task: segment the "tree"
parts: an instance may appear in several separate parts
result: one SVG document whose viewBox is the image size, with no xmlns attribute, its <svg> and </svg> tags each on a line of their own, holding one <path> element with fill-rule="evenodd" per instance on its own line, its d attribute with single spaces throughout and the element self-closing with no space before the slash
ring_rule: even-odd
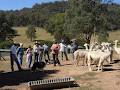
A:
<svg viewBox="0 0 120 90">
<path fill-rule="evenodd" d="M 1 13 L 3 14 L 0 13 L 0 40 L 4 41 L 5 40 L 13 38 L 16 34 L 16 31 L 14 29 L 13 30 L 5 17 L 5 14 Z"/>
<path fill-rule="evenodd" d="M 74 37 L 79 33 L 82 33 L 87 43 L 90 43 L 91 36 L 94 34 L 98 34 L 99 32 L 103 32 L 105 31 L 104 35 L 105 34 L 107 34 L 108 26 L 107 18 L 108 6 L 107 8 L 108 4 L 108 1 L 111 1 L 109 0 L 69 0 L 68 3 L 69 3 L 69 7 L 66 11 L 65 16 L 65 23 L 64 27 L 66 31 L 66 33 L 68 33 Z"/>
<path fill-rule="evenodd" d="M 53 36 L 54 34 L 55 39 L 58 41 L 60 41 L 64 34 L 63 31 L 64 33 L 64 27 L 63 29 L 64 21 L 64 13 L 60 13 L 56 14 L 52 16 L 49 18 L 48 23 L 46 27 L 47 31 L 51 33 Z"/>
<path fill-rule="evenodd" d="M 35 37 L 36 39 L 36 32 L 35 34 L 36 31 L 34 26 L 30 25 L 29 27 L 28 25 L 28 29 L 26 31 L 27 38 L 31 40 L 32 42 Z"/>
</svg>

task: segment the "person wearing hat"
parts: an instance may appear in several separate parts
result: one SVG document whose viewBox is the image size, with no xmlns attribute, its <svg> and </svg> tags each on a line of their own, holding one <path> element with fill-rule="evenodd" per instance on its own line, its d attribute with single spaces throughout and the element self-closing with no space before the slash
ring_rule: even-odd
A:
<svg viewBox="0 0 120 90">
<path fill-rule="evenodd" d="M 20 43 L 18 48 L 17 51 L 17 55 L 19 64 L 22 66 L 23 58 L 24 52 L 23 47 L 23 43 Z"/>
<path fill-rule="evenodd" d="M 26 62 L 29 69 L 31 67 L 32 59 L 32 49 L 30 45 L 29 46 L 26 51 Z"/>
<path fill-rule="evenodd" d="M 63 39 L 59 45 L 60 45 L 60 50 L 59 50 L 61 54 L 61 58 L 63 61 L 63 53 L 65 55 L 66 59 L 67 60 L 68 60 L 67 51 L 66 53 L 67 49 L 67 45 L 66 47 L 64 40 L 63 42 Z"/>
<path fill-rule="evenodd" d="M 53 59 L 54 66 L 56 66 L 57 63 L 59 66 L 61 66 L 60 62 L 58 58 L 58 55 L 60 47 L 58 43 L 55 41 L 54 42 L 51 47 Z"/>
<path fill-rule="evenodd" d="M 13 68 L 14 65 L 14 61 L 16 63 L 19 70 L 22 70 L 20 64 L 19 64 L 16 51 L 17 51 L 17 46 L 16 42 L 14 42 L 10 49 L 10 56 L 11 66 L 11 70 L 14 71 L 14 66 Z"/>
<path fill-rule="evenodd" d="M 39 62 L 40 56 L 39 58 L 40 50 L 39 43 L 36 41 L 33 47 L 34 57 L 34 62 Z"/>
</svg>

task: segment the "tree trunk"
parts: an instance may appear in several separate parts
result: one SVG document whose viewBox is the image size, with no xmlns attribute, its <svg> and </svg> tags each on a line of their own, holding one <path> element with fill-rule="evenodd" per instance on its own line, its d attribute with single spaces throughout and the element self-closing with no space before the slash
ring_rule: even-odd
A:
<svg viewBox="0 0 120 90">
<path fill-rule="evenodd" d="M 33 40 L 31 36 L 30 40 L 32 43 Z"/>
<path fill-rule="evenodd" d="M 85 40 L 86 38 L 86 43 L 90 44 L 90 42 L 92 34 L 87 34 L 84 36 L 86 36 Z"/>
</svg>

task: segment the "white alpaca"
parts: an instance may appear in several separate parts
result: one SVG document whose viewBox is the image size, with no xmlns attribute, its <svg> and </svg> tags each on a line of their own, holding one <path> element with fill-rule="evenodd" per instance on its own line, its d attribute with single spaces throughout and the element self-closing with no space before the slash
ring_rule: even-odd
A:
<svg viewBox="0 0 120 90">
<path fill-rule="evenodd" d="M 81 58 L 85 58 L 83 61 L 83 65 L 86 65 L 87 63 L 86 59 L 87 60 L 88 47 L 88 44 L 84 44 L 84 45 L 86 49 L 79 49 L 74 52 L 74 61 L 77 66 L 79 62 L 80 57 Z"/>
<path fill-rule="evenodd" d="M 90 50 L 88 53 L 88 65 L 89 71 L 92 71 L 91 66 L 91 60 L 98 61 L 98 70 L 99 72 L 101 66 L 101 70 L 103 70 L 102 66 L 103 68 L 103 62 L 109 58 L 111 54 L 111 52 L 109 50 L 104 52 L 104 51 L 101 50 L 93 51 Z"/>
<path fill-rule="evenodd" d="M 111 53 L 110 57 L 108 61 L 110 62 L 108 63 L 113 63 L 112 56 L 113 58 L 113 48 L 112 44 L 107 42 L 103 42 L 101 45 L 103 46 L 102 49 L 104 52 L 108 51 L 112 52 Z"/>
<path fill-rule="evenodd" d="M 116 52 L 118 54 L 119 60 L 120 58 L 120 48 L 117 47 L 118 40 L 113 41 L 115 42 L 115 47 L 114 48 Z"/>
</svg>

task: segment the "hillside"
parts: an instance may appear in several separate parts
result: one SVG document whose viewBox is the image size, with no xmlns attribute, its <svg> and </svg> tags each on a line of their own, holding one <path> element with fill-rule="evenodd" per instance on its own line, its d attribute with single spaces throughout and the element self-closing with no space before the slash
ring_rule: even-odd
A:
<svg viewBox="0 0 120 90">
<path fill-rule="evenodd" d="M 32 43 L 28 38 L 27 40 L 27 36 L 25 34 L 25 30 L 27 30 L 27 27 L 14 27 L 15 30 L 17 30 L 18 36 L 17 36 L 13 39 L 15 42 L 24 43 L 24 47 L 28 47 L 28 45 L 33 45 L 33 41 Z M 51 34 L 46 32 L 44 29 L 40 28 L 36 28 L 36 37 L 38 37 L 34 40 L 43 40 L 52 41 L 54 38 Z"/>
<path fill-rule="evenodd" d="M 109 39 L 110 41 L 119 40 L 120 42 L 120 30 L 115 31 L 109 32 Z"/>
<path fill-rule="evenodd" d="M 15 30 L 17 30 L 18 36 L 17 36 L 13 39 L 15 42 L 19 42 L 24 43 L 24 47 L 27 47 L 29 45 L 34 45 L 32 44 L 34 43 L 27 39 L 27 38 L 25 34 L 25 29 L 26 31 L 27 27 L 14 27 Z M 36 34 L 37 38 L 34 40 L 43 40 L 52 41 L 54 38 L 50 33 L 46 32 L 47 31 L 41 28 L 36 28 Z M 117 31 L 109 32 L 109 41 L 113 41 L 117 39 L 118 40 L 120 41 L 120 30 Z"/>
</svg>

